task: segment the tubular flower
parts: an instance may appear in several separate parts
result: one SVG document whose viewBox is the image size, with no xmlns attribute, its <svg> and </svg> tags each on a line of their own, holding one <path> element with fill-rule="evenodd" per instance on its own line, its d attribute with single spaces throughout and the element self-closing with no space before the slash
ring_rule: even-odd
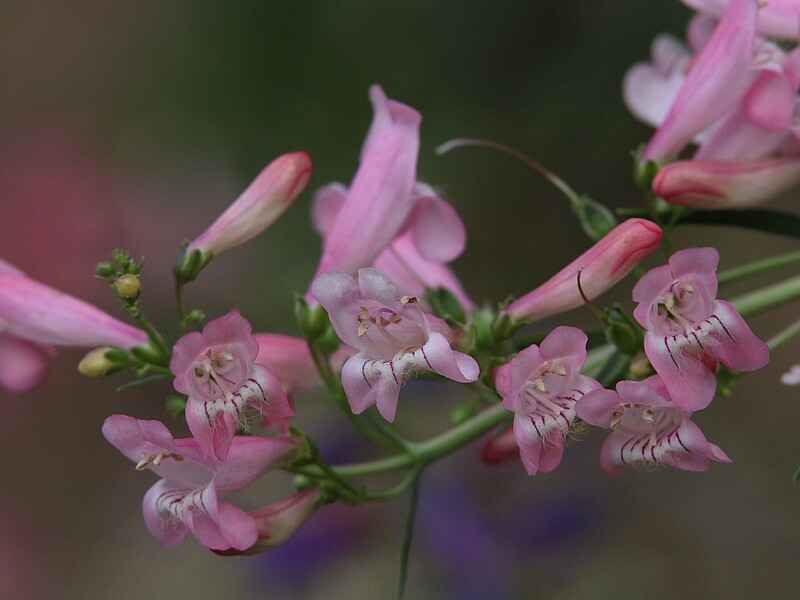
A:
<svg viewBox="0 0 800 600">
<path fill-rule="evenodd" d="M 769 362 L 769 350 L 765 343 L 756 337 L 732 305 L 717 298 L 717 281 L 716 270 L 719 258 L 717 251 L 712 248 L 694 248 L 677 252 L 670 257 L 669 264 L 651 270 L 638 282 L 633 291 L 633 300 L 638 303 L 633 316 L 647 331 L 645 338 L 645 352 L 653 367 L 664 383 L 673 402 L 684 409 L 692 411 L 704 408 L 712 401 L 716 387 L 715 373 L 719 362 L 736 371 L 750 371 L 760 369 Z"/>
<path fill-rule="evenodd" d="M 778 158 L 751 162 L 681 161 L 669 164 L 659 171 L 653 182 L 653 190 L 657 195 L 670 203 L 702 209 L 721 209 L 742 208 L 759 205 L 788 189 L 800 183 L 800 158 Z"/>
<path fill-rule="evenodd" d="M 645 149 L 643 158 L 649 160 L 659 160 L 676 155 L 698 134 L 735 108 L 750 83 L 750 68 L 753 61 L 756 23 L 758 8 L 757 0 L 731 0 L 721 20 L 708 41 L 693 62 L 663 122 Z"/>
<path fill-rule="evenodd" d="M 513 430 L 523 464 L 529 475 L 552 472 L 561 462 L 567 437 L 576 415 L 574 406 L 582 396 L 602 387 L 595 380 L 580 374 L 587 357 L 587 336 L 577 328 L 561 326 L 555 329 L 546 337 L 540 346 L 532 345 L 521 352 L 510 362 L 497 370 L 495 377 L 496 388 L 503 398 L 503 407 L 515 413 Z"/>
<path fill-rule="evenodd" d="M 468 355 L 452 350 L 447 338 L 439 330 L 439 323 L 420 308 L 417 298 L 401 294 L 397 287 L 375 268 L 359 269 L 357 280 L 345 273 L 329 273 L 318 277 L 312 284 L 311 293 L 328 313 L 334 330 L 344 343 L 356 349 L 358 353 L 348 358 L 342 369 L 342 383 L 352 410 L 356 415 L 374 404 L 386 421 L 393 421 L 396 413 L 401 385 L 417 371 L 432 371 L 456 382 L 467 383 L 475 381 L 479 374 L 479 367 L 476 361 Z"/>
<path fill-rule="evenodd" d="M 545 283 L 514 302 L 507 308 L 507 312 L 512 318 L 531 321 L 538 320 L 582 306 L 585 302 L 581 292 L 581 288 L 588 299 L 592 300 L 603 294 L 630 273 L 632 269 L 659 246 L 662 235 L 661 228 L 653 222 L 642 219 L 629 219 L 616 227 L 588 250 Z"/>
<path fill-rule="evenodd" d="M 273 503 L 249 513 L 256 523 L 258 538 L 254 545 L 243 551 L 239 550 L 229 550 L 218 553 L 226 555 L 254 555 L 281 545 L 289 539 L 313 514 L 319 506 L 321 501 L 321 494 L 318 487 L 297 493 L 286 499 Z"/>
<path fill-rule="evenodd" d="M 259 353 L 259 343 L 252 334 L 250 324 L 235 311 L 207 323 L 202 332 L 193 332 L 183 337 L 175 344 L 170 367 L 175 376 L 174 385 L 176 390 L 188 396 L 186 411 L 187 424 L 206 456 L 224 462 L 237 430 L 260 425 L 276 425 L 285 429 L 294 412 L 289 402 L 286 391 L 278 376 L 256 361 Z"/>
<path fill-rule="evenodd" d="M 204 263 L 210 258 L 234 247 L 241 245 L 262 233 L 282 215 L 305 188 L 311 174 L 312 166 L 309 156 L 304 152 L 296 152 L 280 156 L 268 165 L 263 170 L 241 195 L 216 220 L 206 231 L 190 243 L 187 249 L 187 256 L 197 249 L 202 255 Z"/>
<path fill-rule="evenodd" d="M 232 504 L 219 501 L 222 495 L 243 489 L 269 469 L 287 460 L 297 448 L 297 440 L 288 436 L 271 438 L 251 436 L 234 438 L 230 445 L 230 452 L 224 462 L 208 461 L 195 438 L 175 439 L 160 421 L 138 420 L 124 415 L 114 415 L 105 420 L 102 430 L 105 439 L 136 464 L 136 470 L 150 469 L 162 478 L 144 495 L 143 512 L 146 525 L 151 534 L 166 546 L 179 545 L 190 531 L 202 545 L 214 550 L 222 551 L 232 549 L 243 551 L 253 546 L 259 538 L 258 525 L 255 518 Z"/>
<path fill-rule="evenodd" d="M 761 35 L 782 39 L 790 39 L 797 40 L 800 35 L 800 0 L 767 0 L 762 2 L 757 21 L 758 31 Z M 681 0 L 688 6 L 704 14 L 714 17 L 718 17 L 723 14 L 730 0 Z"/>
<path fill-rule="evenodd" d="M 20 393 L 31 390 L 44 379 L 49 362 L 56 355 L 53 346 L 76 346 L 80 347 L 115 346 L 127 349 L 148 344 L 148 339 L 144 332 L 119 321 L 95 307 L 31 279 L 11 264 L 0 259 L 0 386 L 12 393 Z"/>
<path fill-rule="evenodd" d="M 331 271 L 354 273 L 360 268 L 372 265 L 378 256 L 404 227 L 414 207 L 414 190 L 419 141 L 420 114 L 412 108 L 387 98 L 380 86 L 372 86 L 369 93 L 375 115 L 362 150 L 359 168 L 346 194 L 346 199 L 327 230 L 317 275 Z"/>
<path fill-rule="evenodd" d="M 601 447 L 601 467 L 612 476 L 621 473 L 626 466 L 649 465 L 665 465 L 688 471 L 706 471 L 711 462 L 731 463 L 730 458 L 717 446 L 706 439 L 699 427 L 690 420 L 690 413 L 672 401 L 666 387 L 657 375 L 641 382 L 623 381 L 617 384 L 615 391 L 601 389 L 585 395 L 577 402 L 577 416 L 589 424 L 613 430 Z"/>
<path fill-rule="evenodd" d="M 374 266 L 389 276 L 405 294 L 423 297 L 427 289 L 443 287 L 451 292 L 467 311 L 474 309 L 474 304 L 463 289 L 460 282 L 447 264 L 462 254 L 466 244 L 466 234 L 464 225 L 456 211 L 427 184 L 417 182 L 412 191 L 412 210 L 406 222 L 396 236 L 374 261 Z M 317 192 L 314 198 L 312 217 L 315 229 L 325 239 L 346 201 L 348 191 L 341 184 L 335 183 L 324 187 Z"/>
</svg>

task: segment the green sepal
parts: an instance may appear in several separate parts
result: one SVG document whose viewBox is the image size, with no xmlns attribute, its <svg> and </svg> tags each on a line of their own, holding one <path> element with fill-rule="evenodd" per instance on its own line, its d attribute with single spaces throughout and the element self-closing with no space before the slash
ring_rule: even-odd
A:
<svg viewBox="0 0 800 600">
<path fill-rule="evenodd" d="M 174 418 L 178 418 L 184 414 L 187 401 L 187 397 L 175 394 L 171 394 L 166 398 L 164 407 L 167 414 Z"/>
<path fill-rule="evenodd" d="M 452 292 L 442 287 L 437 288 L 428 288 L 425 292 L 425 300 L 431 309 L 432 313 L 446 321 L 450 325 L 463 326 L 466 321 L 466 314 L 461 304 Z"/>
</svg>

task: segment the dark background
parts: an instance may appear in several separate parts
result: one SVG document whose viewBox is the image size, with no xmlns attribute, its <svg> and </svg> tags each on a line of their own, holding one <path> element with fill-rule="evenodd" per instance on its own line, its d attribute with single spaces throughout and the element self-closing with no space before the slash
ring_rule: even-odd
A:
<svg viewBox="0 0 800 600">
<path fill-rule="evenodd" d="M 529 290 L 589 246 L 561 196 L 522 164 L 482 149 L 467 149 L 439 158 L 433 148 L 454 136 L 486 137 L 518 147 L 556 171 L 576 188 L 612 206 L 635 206 L 641 199 L 631 180 L 631 153 L 650 133 L 628 115 L 620 97 L 621 78 L 632 63 L 645 58 L 653 35 L 664 30 L 681 35 L 691 13 L 676 1 L 490 2 L 420 1 L 196 2 L 3 2 L 0 13 L 0 255 L 42 280 L 115 311 L 112 294 L 92 276 L 94 263 L 119 244 L 146 258 L 144 307 L 165 329 L 174 331 L 170 270 L 180 242 L 199 233 L 273 157 L 283 152 L 306 149 L 316 164 L 310 190 L 332 180 L 349 181 L 371 116 L 366 89 L 373 82 L 423 112 L 420 178 L 443 189 L 466 221 L 471 243 L 455 267 L 476 299 L 496 301 Z M 561 468 L 552 475 L 528 479 L 519 464 L 490 468 L 479 463 L 475 446 L 429 470 L 424 480 L 408 598 L 717 598 L 788 597 L 796 587 L 800 494 L 790 480 L 800 456 L 795 421 L 800 414 L 796 389 L 780 387 L 778 376 L 794 361 L 795 344 L 776 354 L 769 369 L 743 380 L 733 397 L 716 402 L 696 420 L 736 461 L 701 475 L 663 470 L 609 479 L 598 468 L 599 431 L 569 450 Z M 151 482 L 102 440 L 98 428 L 113 411 L 157 419 L 169 384 L 115 395 L 114 388 L 125 379 L 89 383 L 74 372 L 81 353 L 63 351 L 46 384 L 28 396 L 1 398 L 4 492 L 0 498 L 0 590 L 6 598 L 115 599 L 166 598 L 390 598 L 394 593 L 405 502 L 355 509 L 327 507 L 286 547 L 254 559 L 219 559 L 192 542 L 166 551 L 148 536 L 140 516 L 140 498 Z M 277 224 L 255 242 L 219 258 L 189 291 L 190 301 L 216 315 L 238 306 L 259 330 L 293 332 L 291 296 L 306 288 L 319 255 L 319 241 L 309 226 L 309 192 Z M 421 383 L 405 392 L 398 426 L 414 438 L 441 431 L 462 390 Z M 794 248 L 790 242 L 740 231 L 687 228 L 675 236 L 676 247 L 712 244 L 721 248 L 723 267 Z M 299 399 L 300 423 L 318 435 L 324 452 L 332 461 L 368 456 L 335 408 L 320 396 Z M 272 499 L 289 488 L 280 474 L 249 493 L 245 506 Z M 798 311 L 790 306 L 752 324 L 766 338 Z M 557 322 L 592 326 L 590 314 L 578 311 Z M 611 294 L 628 304 L 630 283 Z"/>
</svg>

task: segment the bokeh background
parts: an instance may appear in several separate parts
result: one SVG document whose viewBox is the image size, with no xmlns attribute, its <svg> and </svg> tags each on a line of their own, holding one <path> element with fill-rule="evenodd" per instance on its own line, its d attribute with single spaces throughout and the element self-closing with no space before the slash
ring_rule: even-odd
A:
<svg viewBox="0 0 800 600">
<path fill-rule="evenodd" d="M 94 264 L 120 244 L 146 258 L 144 306 L 152 317 L 174 333 L 170 270 L 179 244 L 200 232 L 275 155 L 305 149 L 316 163 L 311 189 L 332 180 L 350 180 L 371 115 L 366 90 L 374 81 L 424 114 L 420 177 L 443 189 L 466 221 L 471 243 L 456 269 L 475 298 L 497 301 L 537 285 L 588 246 L 563 197 L 518 162 L 485 150 L 467 149 L 437 158 L 433 148 L 454 136 L 478 136 L 506 142 L 536 157 L 576 187 L 613 206 L 636 205 L 640 197 L 632 183 L 630 151 L 646 140 L 648 129 L 634 122 L 621 103 L 620 84 L 627 66 L 647 55 L 651 37 L 664 30 L 681 35 L 690 14 L 677 0 L 600 0 L 580 2 L 372 0 L 285 2 L 28 2 L 6 0 L 0 9 L 0 255 L 42 280 L 116 311 L 112 293 L 92 276 Z M 407 598 L 605 598 L 629 599 L 789 597 L 794 593 L 800 528 L 800 492 L 790 480 L 800 457 L 798 391 L 780 385 L 777 378 L 797 357 L 798 344 L 776 353 L 769 368 L 742 381 L 734 394 L 698 416 L 699 423 L 736 461 L 701 475 L 663 470 L 608 479 L 598 468 L 599 431 L 568 452 L 561 468 L 551 475 L 528 479 L 518 463 L 489 468 L 478 461 L 479 445 L 433 466 L 424 477 Z M 219 559 L 190 541 L 174 551 L 162 549 L 146 532 L 140 516 L 140 498 L 152 481 L 103 442 L 98 428 L 109 413 L 159 417 L 169 384 L 116 394 L 117 381 L 88 382 L 74 372 L 80 353 L 63 351 L 44 387 L 22 397 L 3 397 L 0 427 L 4 490 L 0 497 L 0 597 L 17 599 L 272 598 L 393 598 L 405 501 L 364 508 L 327 507 L 283 548 L 257 558 Z M 218 259 L 189 291 L 190 302 L 215 315 L 237 306 L 259 329 L 293 333 L 291 294 L 305 289 L 318 258 L 319 241 L 310 228 L 308 191 L 279 223 L 255 241 Z M 336 462 L 370 456 L 332 404 L 313 394 L 297 401 L 302 425 L 317 435 L 325 456 Z M 464 392 L 448 386 L 415 383 L 405 392 L 398 426 L 410 436 L 421 437 L 441 430 Z M 789 241 L 737 230 L 686 228 L 674 238 L 678 246 L 717 244 L 726 266 L 795 248 Z M 768 337 L 797 314 L 791 306 L 752 322 L 757 332 Z M 252 506 L 288 491 L 289 480 L 278 474 L 245 499 Z M 589 313 L 577 310 L 557 322 L 592 326 Z M 610 295 L 628 304 L 630 284 Z M 775 203 L 791 210 L 793 197 Z"/>
</svg>

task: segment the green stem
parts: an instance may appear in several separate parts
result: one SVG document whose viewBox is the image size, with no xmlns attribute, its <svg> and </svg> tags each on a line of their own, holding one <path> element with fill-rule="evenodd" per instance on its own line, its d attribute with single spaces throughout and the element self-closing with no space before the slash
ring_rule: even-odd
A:
<svg viewBox="0 0 800 600">
<path fill-rule="evenodd" d="M 721 272 L 718 277 L 719 283 L 724 284 L 729 283 L 748 276 L 769 270 L 779 268 L 796 262 L 800 262 L 800 251 L 799 251 L 771 257 L 749 263 Z"/>
<path fill-rule="evenodd" d="M 800 321 L 797 321 L 792 324 L 779 333 L 774 336 L 767 341 L 767 345 L 769 346 L 770 350 L 774 350 L 782 346 L 800 334 Z"/>
<path fill-rule="evenodd" d="M 749 293 L 739 297 L 732 301 L 733 304 L 741 315 L 746 318 L 755 316 L 764 312 L 769 309 L 775 308 L 800 297 L 800 276 L 796 276 L 779 283 Z"/>
<path fill-rule="evenodd" d="M 404 539 L 401 554 L 400 572 L 397 599 L 402 600 L 406 586 L 411 545 L 412 545 L 415 520 L 418 505 L 420 481 L 422 470 L 420 467 L 414 472 L 414 476 L 406 521 Z"/>
<path fill-rule="evenodd" d="M 185 321 L 186 314 L 183 296 L 183 284 L 176 276 L 175 287 L 175 296 L 177 313 L 179 322 L 182 329 L 184 332 L 186 330 Z"/>
</svg>

